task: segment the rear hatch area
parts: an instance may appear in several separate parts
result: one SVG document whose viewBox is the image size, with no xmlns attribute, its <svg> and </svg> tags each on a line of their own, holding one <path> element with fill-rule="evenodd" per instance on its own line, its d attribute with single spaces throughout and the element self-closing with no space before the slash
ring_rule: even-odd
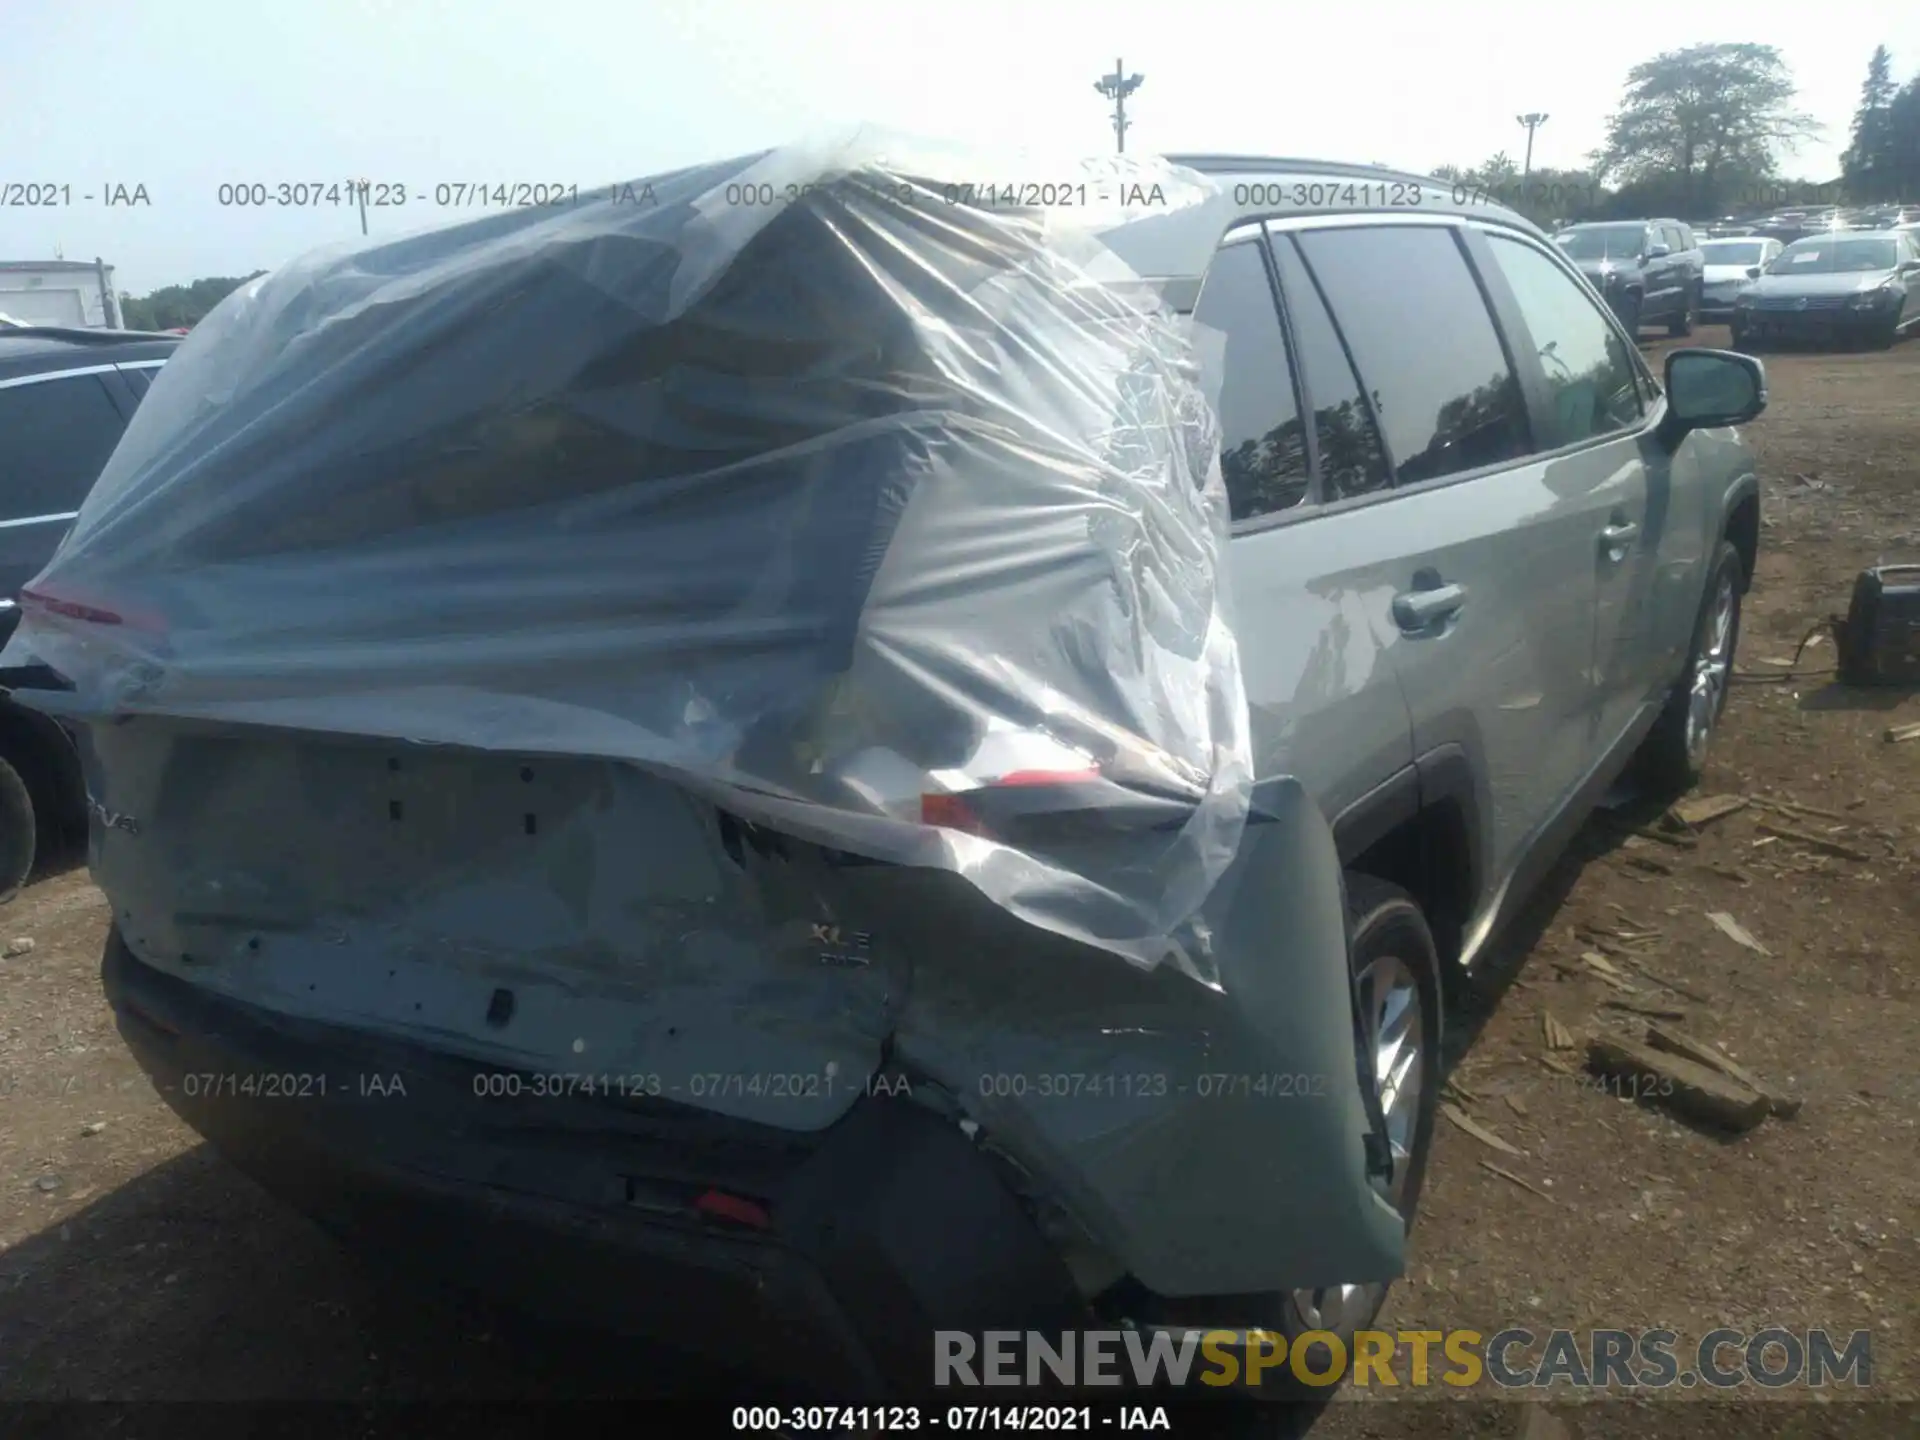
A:
<svg viewBox="0 0 1920 1440">
<path fill-rule="evenodd" d="M 95 870 L 135 957 L 197 985 L 295 1016 L 419 1042 L 538 1079 L 540 1088 L 607 1098 L 663 1098 L 791 1130 L 819 1130 L 844 1114 L 874 1075 L 908 989 L 907 959 L 836 906 L 837 869 L 862 862 L 755 827 L 638 768 L 588 759 L 514 755 L 148 718 L 87 728 L 87 765 L 96 823 Z"/>
</svg>

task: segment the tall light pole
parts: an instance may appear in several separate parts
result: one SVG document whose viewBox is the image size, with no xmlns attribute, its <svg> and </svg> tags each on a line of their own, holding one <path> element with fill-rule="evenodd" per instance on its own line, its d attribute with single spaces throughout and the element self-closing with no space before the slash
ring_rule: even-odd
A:
<svg viewBox="0 0 1920 1440">
<path fill-rule="evenodd" d="M 1124 154 L 1126 131 L 1130 124 L 1125 114 L 1125 100 L 1139 88 L 1145 76 L 1137 72 L 1128 76 L 1124 71 L 1123 61 L 1117 58 L 1115 71 L 1096 81 L 1095 89 L 1114 103 L 1113 127 L 1116 135 L 1117 151 Z"/>
<path fill-rule="evenodd" d="M 1549 119 L 1549 115 L 1541 112 L 1532 112 L 1516 117 L 1518 123 L 1527 129 L 1528 135 L 1523 172 L 1523 187 L 1531 169 L 1531 158 L 1535 131 Z"/>
</svg>

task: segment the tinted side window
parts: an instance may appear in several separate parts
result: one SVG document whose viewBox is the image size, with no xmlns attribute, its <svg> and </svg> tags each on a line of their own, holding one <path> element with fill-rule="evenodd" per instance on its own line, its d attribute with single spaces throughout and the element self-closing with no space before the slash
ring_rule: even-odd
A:
<svg viewBox="0 0 1920 1440">
<path fill-rule="evenodd" d="M 1195 322 L 1226 336 L 1220 392 L 1222 466 L 1233 519 L 1239 520 L 1290 508 L 1307 498 L 1309 474 L 1302 427 L 1293 388 L 1289 359 L 1270 282 L 1257 242 L 1246 241 L 1224 247 L 1210 267 L 1194 313 Z"/>
<path fill-rule="evenodd" d="M 91 374 L 0 388 L 0 493 L 0 510 L 8 520 L 76 511 L 121 437 L 124 423 L 99 378 Z"/>
<path fill-rule="evenodd" d="M 1578 286 L 1548 256 L 1521 241 L 1498 235 L 1487 235 L 1487 243 L 1516 300 L 1535 347 L 1554 410 L 1556 434 L 1542 437 L 1544 448 L 1552 448 L 1635 426 L 1642 416 L 1632 364 L 1623 341 Z"/>
<path fill-rule="evenodd" d="M 1530 450 L 1523 400 L 1480 291 L 1449 228 L 1407 226 L 1306 232 L 1298 238 L 1375 401 L 1398 484 L 1406 485 L 1520 458 Z"/>
<path fill-rule="evenodd" d="M 1350 362 L 1325 307 L 1289 237 L 1275 235 L 1273 250 L 1299 356 L 1305 391 L 1312 406 L 1323 499 L 1334 500 L 1383 489 L 1391 482 L 1385 452 Z"/>
<path fill-rule="evenodd" d="M 153 368 L 123 368 L 120 372 L 136 399 L 144 396 L 156 372 Z"/>
</svg>

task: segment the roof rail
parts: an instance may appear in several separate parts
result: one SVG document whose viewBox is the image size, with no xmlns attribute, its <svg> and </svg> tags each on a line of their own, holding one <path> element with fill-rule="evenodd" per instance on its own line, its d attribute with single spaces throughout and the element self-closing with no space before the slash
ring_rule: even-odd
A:
<svg viewBox="0 0 1920 1440">
<path fill-rule="evenodd" d="M 178 340 L 180 336 L 165 332 L 48 325 L 0 325 L 0 338 L 30 338 L 62 341 L 77 344 L 100 344 L 160 340 Z"/>
<path fill-rule="evenodd" d="M 1161 157 L 1170 162 L 1205 173 L 1239 173 L 1259 171 L 1332 175 L 1357 178 L 1388 177 L 1401 180 L 1435 183 L 1436 177 L 1370 163 L 1317 160 L 1304 158 L 1212 153 L 1170 153 Z"/>
</svg>

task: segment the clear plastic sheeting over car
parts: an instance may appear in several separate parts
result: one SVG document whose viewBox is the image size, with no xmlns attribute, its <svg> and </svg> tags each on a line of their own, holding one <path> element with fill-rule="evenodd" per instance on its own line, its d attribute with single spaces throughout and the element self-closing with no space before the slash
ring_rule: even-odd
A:
<svg viewBox="0 0 1920 1440">
<path fill-rule="evenodd" d="M 1170 962 L 1218 984 L 1198 910 L 1240 844 L 1250 793 L 1247 713 L 1225 587 L 1226 510 L 1213 406 L 1186 327 L 1128 261 L 1125 237 L 1147 203 L 1170 211 L 1217 203 L 1218 189 L 1190 170 L 1122 157 L 1041 167 L 1053 204 L 1015 209 L 1034 159 L 973 154 L 865 132 L 633 181 L 571 206 L 518 210 L 409 237 L 313 253 L 242 287 L 202 323 L 163 370 L 54 561 L 29 587 L 7 661 L 41 660 L 74 685 L 66 702 L 78 716 L 149 715 L 631 763 L 682 784 L 737 815 L 858 856 L 955 871 L 1018 917 L 1149 966 Z M 1017 794 L 1064 792 L 1079 826 L 1023 827 Z"/>
</svg>

